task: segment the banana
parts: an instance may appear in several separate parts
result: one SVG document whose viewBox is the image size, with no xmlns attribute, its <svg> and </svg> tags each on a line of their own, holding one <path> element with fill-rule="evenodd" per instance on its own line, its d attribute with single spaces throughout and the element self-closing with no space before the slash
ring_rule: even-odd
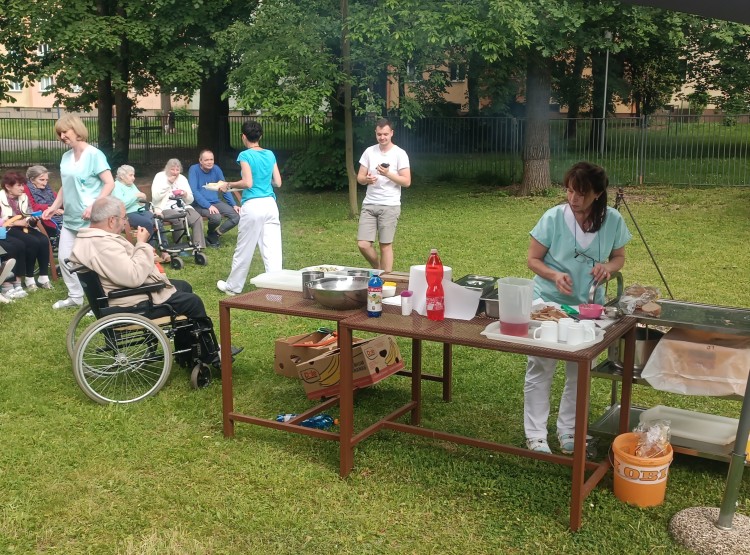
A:
<svg viewBox="0 0 750 555">
<path fill-rule="evenodd" d="M 338 383 L 340 379 L 340 358 L 338 355 L 330 356 L 331 360 L 325 370 L 321 373 L 319 383 L 324 386 L 329 386 Z"/>
<path fill-rule="evenodd" d="M 386 364 L 391 365 L 397 362 L 396 354 L 396 346 L 393 339 L 389 337 L 389 349 L 386 358 Z"/>
</svg>

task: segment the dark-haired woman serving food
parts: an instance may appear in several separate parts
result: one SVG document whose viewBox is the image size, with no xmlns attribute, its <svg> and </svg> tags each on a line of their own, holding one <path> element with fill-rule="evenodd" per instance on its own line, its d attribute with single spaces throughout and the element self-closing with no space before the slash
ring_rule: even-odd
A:
<svg viewBox="0 0 750 555">
<path fill-rule="evenodd" d="M 528 266 L 535 274 L 534 296 L 545 301 L 571 305 L 587 303 L 591 282 L 602 283 L 623 267 L 625 260 L 625 246 L 632 236 L 618 211 L 607 206 L 608 177 L 602 167 L 586 162 L 580 162 L 571 167 L 565 175 L 563 183 L 566 193 L 566 202 L 552 208 L 546 212 L 532 230 L 528 255 Z M 532 450 L 547 453 L 551 452 L 547 439 L 547 422 L 550 410 L 550 391 L 557 360 L 538 357 L 528 357 L 524 389 L 524 424 L 527 447 Z M 565 454 L 573 453 L 578 369 L 578 362 L 565 362 L 566 379 L 557 419 L 557 434 L 561 451 Z M 602 302 L 604 292 L 599 288 L 595 302 Z"/>
</svg>

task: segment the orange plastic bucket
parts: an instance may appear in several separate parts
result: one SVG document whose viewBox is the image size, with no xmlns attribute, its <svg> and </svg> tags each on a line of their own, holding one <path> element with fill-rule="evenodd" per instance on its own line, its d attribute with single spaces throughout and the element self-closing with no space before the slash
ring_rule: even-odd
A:
<svg viewBox="0 0 750 555">
<path fill-rule="evenodd" d="M 664 502 L 669 467 L 673 457 L 673 449 L 669 444 L 664 455 L 652 458 L 644 458 L 634 455 L 638 439 L 638 435 L 634 433 L 625 433 L 616 437 L 612 445 L 614 460 L 614 492 L 616 497 L 622 501 L 642 507 L 656 506 Z"/>
</svg>

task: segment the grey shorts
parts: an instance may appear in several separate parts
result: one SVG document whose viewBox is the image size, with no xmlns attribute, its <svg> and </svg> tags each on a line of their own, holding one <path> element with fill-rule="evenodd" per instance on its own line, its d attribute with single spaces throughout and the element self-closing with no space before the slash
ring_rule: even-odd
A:
<svg viewBox="0 0 750 555">
<path fill-rule="evenodd" d="M 377 233 L 378 242 L 385 244 L 389 244 L 393 242 L 398 221 L 400 217 L 401 206 L 391 206 L 364 204 L 363 203 L 359 219 L 359 225 L 357 239 L 361 241 L 368 241 L 375 242 Z"/>
</svg>

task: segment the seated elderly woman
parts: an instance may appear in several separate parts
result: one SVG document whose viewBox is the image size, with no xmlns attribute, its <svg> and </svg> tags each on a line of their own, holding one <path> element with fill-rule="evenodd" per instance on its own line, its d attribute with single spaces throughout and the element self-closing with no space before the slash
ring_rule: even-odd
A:
<svg viewBox="0 0 750 555">
<path fill-rule="evenodd" d="M 165 220 L 171 222 L 173 227 L 173 240 L 178 244 L 183 234 L 183 224 L 177 202 L 172 198 L 180 198 L 184 203 L 183 209 L 187 214 L 187 222 L 191 227 L 193 244 L 198 247 L 206 248 L 202 216 L 190 205 L 194 200 L 188 181 L 181 173 L 183 169 L 181 162 L 177 159 L 171 159 L 166 163 L 164 171 L 157 173 L 152 181 L 152 203 L 157 214 L 161 214 Z"/>
<path fill-rule="evenodd" d="M 125 204 L 127 219 L 130 227 L 134 230 L 140 227 L 147 229 L 151 233 L 149 240 L 153 237 L 154 229 L 154 213 L 144 209 L 144 205 L 140 202 L 146 200 L 146 194 L 140 191 L 135 185 L 135 171 L 133 167 L 128 165 L 121 165 L 116 171 L 115 187 L 110 195 L 121 200 Z"/>
<path fill-rule="evenodd" d="M 26 182 L 25 192 L 29 200 L 32 211 L 43 211 L 53 204 L 57 195 L 49 185 L 49 172 L 46 167 L 39 165 L 35 165 L 28 168 L 26 173 L 27 184 Z M 50 220 L 41 220 L 49 237 L 57 237 L 62 226 L 62 222 L 64 211 L 62 208 L 55 210 L 55 214 Z"/>
<path fill-rule="evenodd" d="M 2 292 L 6 297 L 15 298 L 25 297 L 28 291 L 35 291 L 40 287 L 46 289 L 52 288 L 49 278 L 49 240 L 47 236 L 36 229 L 38 219 L 30 215 L 31 210 L 29 200 L 25 192 L 25 177 L 16 171 L 8 171 L 2 177 L 2 190 L 0 190 L 0 216 L 4 221 L 3 225 L 6 229 L 6 237 L 0 241 L 0 245 L 16 263 L 15 272 L 16 280 L 12 287 L 4 286 Z M 38 286 L 34 279 L 34 269 L 37 262 L 39 266 Z M 27 288 L 25 292 L 21 284 Z"/>
</svg>

